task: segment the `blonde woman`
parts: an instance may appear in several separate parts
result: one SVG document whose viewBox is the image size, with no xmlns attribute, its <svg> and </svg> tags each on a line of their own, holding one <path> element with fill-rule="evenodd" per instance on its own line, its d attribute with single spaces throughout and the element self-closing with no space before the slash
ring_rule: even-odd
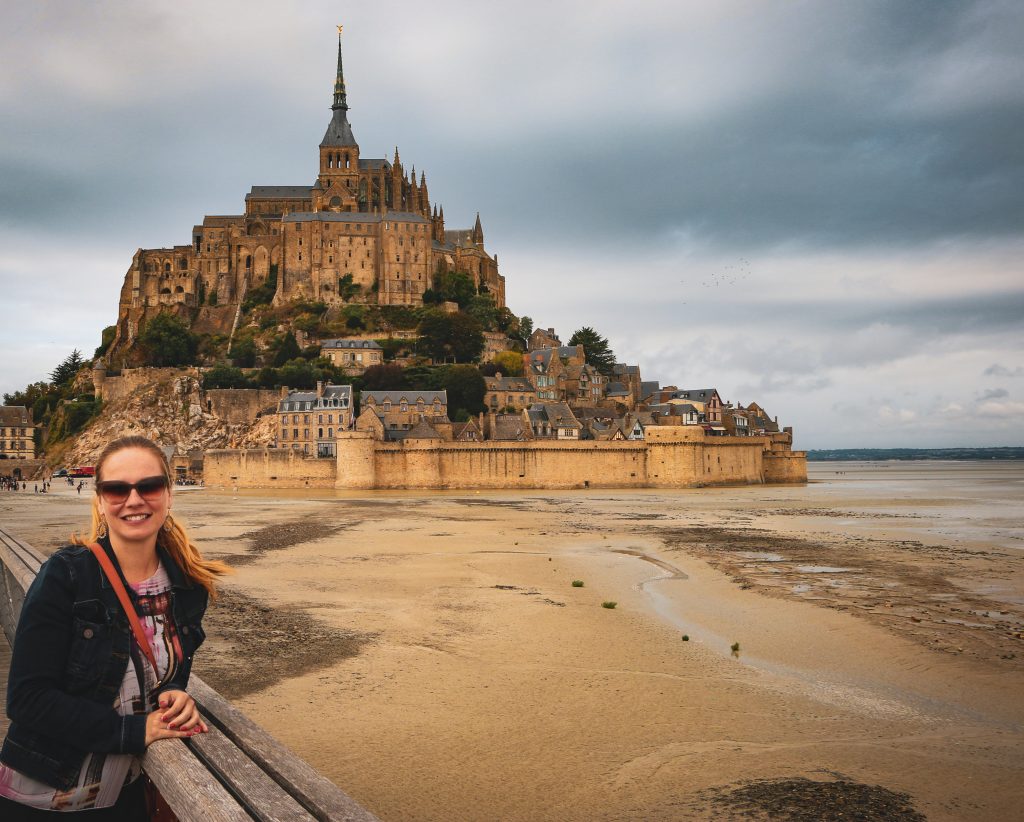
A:
<svg viewBox="0 0 1024 822">
<path fill-rule="evenodd" d="M 203 559 L 172 515 L 171 475 L 164 452 L 145 437 L 126 437 L 109 443 L 97 460 L 90 539 L 73 538 L 73 544 L 58 551 L 44 563 L 27 594 L 16 633 L 8 687 L 7 712 L 12 722 L 0 753 L 0 820 L 53 819 L 53 811 L 89 811 L 89 821 L 148 819 L 138 757 L 154 742 L 208 731 L 187 688 L 193 655 L 205 638 L 201 622 L 217 576 L 229 570 L 223 563 Z M 116 589 L 135 613 L 130 619 Z"/>
</svg>

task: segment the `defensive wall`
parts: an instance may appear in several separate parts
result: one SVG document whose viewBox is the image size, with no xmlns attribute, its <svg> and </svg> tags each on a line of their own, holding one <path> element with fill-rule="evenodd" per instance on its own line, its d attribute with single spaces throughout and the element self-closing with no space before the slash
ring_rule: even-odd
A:
<svg viewBox="0 0 1024 822">
<path fill-rule="evenodd" d="M 41 459 L 2 459 L 0 463 L 0 476 L 8 478 L 16 478 L 26 481 L 47 479 L 49 475 L 45 461 Z"/>
<path fill-rule="evenodd" d="M 277 404 L 281 397 L 281 392 L 277 390 L 264 389 L 231 388 L 229 389 L 208 389 L 204 391 L 207 412 L 212 413 L 229 424 L 252 424 L 260 412 L 271 406 L 276 412 Z"/>
<path fill-rule="evenodd" d="M 346 432 L 337 437 L 337 459 L 308 457 L 289 449 L 216 450 L 206 453 L 204 476 L 207 487 L 250 488 L 433 489 L 685 488 L 702 486 L 806 481 L 806 453 L 771 449 L 781 444 L 768 437 L 709 437 L 697 426 L 653 426 L 646 428 L 646 440 L 612 442 L 536 440 L 521 442 L 451 442 L 436 440 L 409 440 L 399 443 L 379 442 L 366 432 Z"/>
</svg>

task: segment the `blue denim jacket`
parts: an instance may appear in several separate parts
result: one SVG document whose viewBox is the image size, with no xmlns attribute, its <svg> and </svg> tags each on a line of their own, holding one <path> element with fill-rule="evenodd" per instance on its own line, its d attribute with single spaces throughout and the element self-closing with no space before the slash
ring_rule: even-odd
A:
<svg viewBox="0 0 1024 822">
<path fill-rule="evenodd" d="M 131 636 L 130 625 L 115 592 L 92 553 L 85 546 L 67 546 L 46 560 L 26 594 L 15 637 L 7 694 L 7 713 L 11 723 L 0 753 L 0 761 L 30 777 L 65 791 L 74 785 L 87 752 L 143 754 L 145 747 L 145 715 L 120 716 L 113 706 L 128 665 Z M 172 611 L 184 656 L 174 679 L 158 690 L 186 690 L 193 654 L 206 637 L 200 624 L 207 605 L 207 590 L 189 580 L 163 548 L 157 551 L 172 584 Z M 108 540 L 100 542 L 121 575 L 121 571 Z"/>
</svg>

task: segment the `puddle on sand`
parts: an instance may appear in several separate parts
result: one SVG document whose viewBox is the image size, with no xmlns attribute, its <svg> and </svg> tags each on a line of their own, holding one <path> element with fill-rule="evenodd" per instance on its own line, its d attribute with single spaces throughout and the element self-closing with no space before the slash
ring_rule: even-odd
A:
<svg viewBox="0 0 1024 822">
<path fill-rule="evenodd" d="M 738 556 L 751 560 L 766 562 L 779 562 L 784 561 L 784 557 L 780 554 L 768 552 L 745 551 L 738 552 Z"/>
<path fill-rule="evenodd" d="M 821 574 L 834 573 L 841 573 L 854 571 L 858 569 L 851 568 L 830 566 L 804 565 L 797 566 L 795 570 L 801 573 Z"/>
</svg>

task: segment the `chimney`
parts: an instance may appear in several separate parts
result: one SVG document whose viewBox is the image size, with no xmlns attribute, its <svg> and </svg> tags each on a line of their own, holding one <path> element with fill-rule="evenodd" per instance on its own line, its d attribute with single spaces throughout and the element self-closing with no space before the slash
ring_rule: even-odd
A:
<svg viewBox="0 0 1024 822">
<path fill-rule="evenodd" d="M 323 396 L 323 387 L 324 385 L 322 381 L 317 381 L 317 397 L 320 398 Z"/>
<path fill-rule="evenodd" d="M 281 388 L 281 392 L 280 399 L 287 399 L 289 393 L 289 388 L 284 384 Z"/>
</svg>

